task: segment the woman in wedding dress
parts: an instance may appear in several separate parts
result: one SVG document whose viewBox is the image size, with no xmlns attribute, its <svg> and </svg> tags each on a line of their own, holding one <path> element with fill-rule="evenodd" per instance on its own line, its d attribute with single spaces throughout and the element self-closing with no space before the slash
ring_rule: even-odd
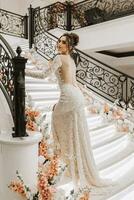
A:
<svg viewBox="0 0 134 200">
<path fill-rule="evenodd" d="M 90 140 L 90 135 L 86 119 L 84 107 L 85 107 L 85 102 L 83 94 L 77 83 L 76 76 L 76 64 L 73 58 L 72 54 L 74 47 L 78 44 L 79 40 L 78 34 L 70 33 L 65 33 L 58 39 L 57 48 L 59 53 L 54 59 L 49 62 L 49 70 L 45 72 L 34 72 L 30 70 L 26 70 L 26 75 L 39 78 L 43 78 L 47 77 L 50 73 L 54 72 L 58 80 L 58 84 L 60 89 L 60 97 L 56 105 L 54 106 L 52 114 L 52 131 L 54 142 L 55 151 L 60 153 L 62 158 L 68 167 L 68 174 L 71 178 L 76 188 L 77 187 L 84 187 L 88 186 L 89 188 L 93 186 L 102 187 L 108 185 L 109 181 L 100 178 L 95 163 L 93 156 Z"/>
</svg>

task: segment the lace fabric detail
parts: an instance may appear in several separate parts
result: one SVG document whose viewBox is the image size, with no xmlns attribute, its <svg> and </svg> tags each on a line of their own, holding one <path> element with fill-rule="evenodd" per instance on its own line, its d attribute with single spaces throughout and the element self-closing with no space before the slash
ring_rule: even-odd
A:
<svg viewBox="0 0 134 200">
<path fill-rule="evenodd" d="M 50 64 L 48 64 L 47 69 L 35 70 L 34 71 L 32 70 L 26 69 L 25 72 L 26 75 L 34 78 L 44 79 L 51 75 L 51 74 L 56 72 L 58 68 L 62 65 L 61 60 L 59 56 L 58 54 Z"/>
<path fill-rule="evenodd" d="M 34 77 L 43 78 L 48 76 L 48 74 L 55 73 L 56 77 L 57 77 L 60 90 L 60 97 L 52 113 L 51 127 L 51 131 L 53 135 L 54 144 L 54 148 L 60 150 L 63 161 L 67 164 L 68 168 L 69 175 L 72 179 L 76 187 L 84 187 L 88 186 L 89 188 L 100 187 L 104 187 L 108 185 L 112 184 L 100 178 L 93 156 L 88 127 L 87 124 L 84 107 L 85 107 L 85 100 L 83 94 L 77 85 L 76 78 L 76 67 L 74 63 L 69 57 L 61 56 L 57 55 L 52 62 L 47 72 L 34 72 L 26 71 L 26 74 Z M 64 68 L 65 72 L 67 73 L 66 76 L 70 80 L 67 84 L 61 75 L 61 68 Z M 101 189 L 102 193 L 105 191 Z"/>
</svg>

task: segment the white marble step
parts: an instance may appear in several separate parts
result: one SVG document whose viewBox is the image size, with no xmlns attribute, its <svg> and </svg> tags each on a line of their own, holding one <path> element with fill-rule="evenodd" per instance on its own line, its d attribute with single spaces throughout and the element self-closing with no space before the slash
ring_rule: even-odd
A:
<svg viewBox="0 0 134 200">
<path fill-rule="evenodd" d="M 107 199 L 110 200 L 134 200 L 134 184 L 133 184 L 131 185 L 130 185 L 126 188 L 120 192 L 114 195 L 113 197 Z"/>
<path fill-rule="evenodd" d="M 94 152 L 94 156 L 98 169 L 101 170 L 110 166 L 111 165 L 112 165 L 117 162 L 118 162 L 127 157 L 132 153 L 134 152 L 134 147 L 131 145 L 130 144 L 128 140 L 127 140 L 125 136 L 124 135 L 124 139 L 121 143 L 120 141 L 120 146 L 118 145 L 107 148 L 107 151 L 103 151 L 103 152 L 99 154 L 95 154 Z"/>
<path fill-rule="evenodd" d="M 110 132 L 105 135 L 104 133 L 104 137 L 99 137 L 97 141 L 97 137 L 92 138 L 91 136 L 91 145 L 93 149 L 95 149 L 102 146 L 115 140 L 121 137 L 123 137 L 123 135 L 122 134 L 111 131 L 112 132 Z"/>
<path fill-rule="evenodd" d="M 112 125 L 108 125 L 105 127 L 99 128 L 101 127 L 94 129 L 90 130 L 89 134 L 93 136 L 93 141 L 92 139 L 93 143 L 95 140 L 100 140 L 104 138 L 108 137 L 112 135 L 115 135 L 116 129 L 114 124 L 110 124 Z"/>
<path fill-rule="evenodd" d="M 101 116 L 97 114 L 96 115 L 92 114 L 92 115 L 87 112 L 86 113 L 87 120 L 88 126 L 88 128 L 91 129 L 95 128 L 99 126 L 103 126 L 102 125 L 103 120 Z"/>
<path fill-rule="evenodd" d="M 40 83 L 36 84 L 36 82 L 34 83 L 27 83 L 26 86 L 26 90 L 27 92 L 31 92 L 36 91 L 34 92 L 38 91 L 42 92 L 49 91 L 49 92 L 54 91 L 58 91 L 57 86 L 57 85 L 53 83 L 53 84 L 48 83 L 46 84 L 42 84 Z"/>
<path fill-rule="evenodd" d="M 112 190 L 110 194 L 110 192 L 106 195 L 102 197 L 102 196 L 97 198 L 93 198 L 93 200 L 106 200 L 111 197 L 115 194 L 118 193 L 126 188 L 130 185 L 134 183 L 134 172 L 133 174 L 134 166 L 134 154 L 132 153 L 127 157 L 119 162 L 113 165 L 108 168 L 101 171 L 100 172 L 101 177 L 106 178 L 108 178 L 118 182 Z"/>
<path fill-rule="evenodd" d="M 109 133 L 117 131 L 116 130 L 115 124 L 112 122 L 108 123 L 107 121 L 107 123 L 103 123 L 103 121 L 100 115 L 100 120 L 102 120 L 101 122 L 99 121 L 101 123 L 97 124 L 99 123 L 95 121 L 94 123 L 94 125 L 92 128 L 92 124 L 90 127 L 90 123 L 92 123 L 93 125 L 93 122 L 88 120 L 88 127 L 91 132 L 90 133 L 91 135 L 95 135 L 96 137 L 98 137 L 96 136 L 101 137 L 100 134 L 102 133 L 106 135 L 110 135 L 107 133 L 111 132 Z M 92 121 L 92 116 L 91 119 Z"/>
<path fill-rule="evenodd" d="M 26 76 L 25 79 L 26 85 L 30 83 L 35 84 L 35 83 L 38 84 L 45 84 L 43 85 L 48 84 L 52 84 L 53 86 L 53 83 L 48 81 L 48 78 L 44 79 L 35 78 Z M 56 85 L 58 84 L 56 83 L 55 83 Z"/>
<path fill-rule="evenodd" d="M 37 92 L 33 91 L 35 92 L 31 92 L 27 93 L 32 97 L 30 98 L 34 101 L 43 100 L 44 101 L 49 100 L 53 100 L 51 99 L 56 100 L 59 98 L 60 94 L 58 91 L 48 92 L 46 91 L 42 92 L 38 91 L 40 92 Z"/>
<path fill-rule="evenodd" d="M 111 154 L 115 152 L 115 151 L 119 152 L 121 148 L 122 151 L 126 146 L 128 146 L 129 141 L 128 140 L 128 136 L 123 134 L 124 133 L 119 133 L 122 134 L 122 137 L 118 138 L 118 139 L 113 141 L 110 143 L 108 143 L 102 146 L 103 147 L 98 147 L 98 148 L 94 150 L 94 155 L 96 158 L 97 159 L 99 158 L 97 157 L 102 157 L 102 159 L 106 159 L 104 158 L 108 153 L 111 157 Z"/>
<path fill-rule="evenodd" d="M 130 168 L 133 168 L 134 166 L 134 153 L 131 153 L 131 154 L 124 159 L 123 159 L 119 162 L 103 170 L 101 170 L 101 175 L 105 177 L 114 178 L 112 179 L 116 180 L 120 177 L 124 176 L 126 172 L 128 172 Z M 131 144 L 133 148 L 134 143 L 133 145 L 133 142 Z M 134 172 L 133 175 L 134 177 Z M 120 168 L 120 172 L 119 170 Z"/>
<path fill-rule="evenodd" d="M 119 139 L 114 140 L 109 143 L 106 143 L 106 144 L 95 149 L 93 149 L 94 155 L 102 155 L 106 153 L 104 152 L 112 151 L 113 148 L 120 148 L 121 145 L 123 145 L 123 146 L 128 142 L 127 135 L 124 136 L 123 134 L 123 137 L 117 138 Z"/>
</svg>

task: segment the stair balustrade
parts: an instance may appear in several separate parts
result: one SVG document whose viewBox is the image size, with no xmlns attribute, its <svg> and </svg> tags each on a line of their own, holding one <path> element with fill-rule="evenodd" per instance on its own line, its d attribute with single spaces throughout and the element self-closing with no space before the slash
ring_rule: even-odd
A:
<svg viewBox="0 0 134 200">
<path fill-rule="evenodd" d="M 25 124 L 26 126 L 25 111 L 25 79 L 24 72 L 25 66 L 27 59 L 24 58 L 20 56 L 21 50 L 19 46 L 17 49 L 17 56 L 15 56 L 15 54 L 12 49 L 3 37 L 0 34 L 0 87 L 7 101 L 14 121 L 14 125 L 13 129 L 14 133 L 13 132 L 13 137 L 20 137 L 27 136 L 26 129 Z"/>
<path fill-rule="evenodd" d="M 107 21 L 134 14 L 134 1 L 132 0 L 118 0 L 120 1 L 114 0 L 85 0 L 78 3 L 74 3 L 73 1 L 65 1 L 64 3 L 58 2 L 42 8 L 38 7 L 34 9 L 34 17 L 35 27 L 37 23 L 38 25 L 38 15 L 40 15 L 40 19 L 44 27 L 47 31 L 51 29 L 58 28 L 59 28 L 70 31 L 71 30 L 75 30 L 83 27 L 88 26 Z"/>
<path fill-rule="evenodd" d="M 6 34 L 19 37 L 28 39 L 28 17 L 27 15 L 23 16 L 6 10 L 0 9 L 0 33 Z"/>
</svg>

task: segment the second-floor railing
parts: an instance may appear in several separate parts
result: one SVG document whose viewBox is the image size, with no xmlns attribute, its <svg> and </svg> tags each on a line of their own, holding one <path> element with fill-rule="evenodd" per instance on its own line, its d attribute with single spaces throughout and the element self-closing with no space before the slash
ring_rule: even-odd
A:
<svg viewBox="0 0 134 200">
<path fill-rule="evenodd" d="M 28 38 L 28 17 L 27 15 L 25 16 L 20 15 L 13 13 L 12 12 L 1 9 L 0 10 L 0 33 L 6 34 L 10 35 L 24 38 Z"/>
<path fill-rule="evenodd" d="M 34 9 L 34 21 L 35 27 L 37 22 L 40 19 L 44 27 L 47 31 L 51 29 L 58 28 L 56 27 L 69 31 L 99 23 L 126 16 L 134 14 L 134 1 L 132 0 L 127 0 L 129 1 L 123 0 L 84 0 L 84 1 L 77 3 L 73 3 L 73 1 L 65 1 L 64 3 L 58 2 L 42 8 L 39 7 Z"/>
<path fill-rule="evenodd" d="M 121 17 L 127 16 L 133 14 L 134 14 L 134 1 L 132 0 L 90 0 L 86 0 L 75 4 L 72 4 L 72 15 L 71 13 L 72 19 L 72 30 L 80 28 L 85 26 L 89 26 L 95 24 L 107 21 Z"/>
<path fill-rule="evenodd" d="M 51 29 L 57 28 L 57 27 L 68 31 L 77 29 L 83 27 L 88 26 L 102 22 L 133 14 L 134 14 L 134 1 L 132 0 L 127 0 L 129 1 L 123 0 L 84 0 L 84 1 L 77 3 L 73 3 L 73 1 L 65 1 L 64 3 L 58 2 L 42 8 L 38 7 L 34 9 L 33 10 L 33 16 L 32 20 L 35 27 L 39 24 L 38 20 L 40 20 L 43 25 L 43 26 L 47 31 Z M 26 15 L 24 16 L 1 9 L 0 10 L 0 33 L 8 34 L 24 38 L 28 38 L 28 16 Z M 37 34 L 36 32 L 35 35 Z"/>
</svg>

